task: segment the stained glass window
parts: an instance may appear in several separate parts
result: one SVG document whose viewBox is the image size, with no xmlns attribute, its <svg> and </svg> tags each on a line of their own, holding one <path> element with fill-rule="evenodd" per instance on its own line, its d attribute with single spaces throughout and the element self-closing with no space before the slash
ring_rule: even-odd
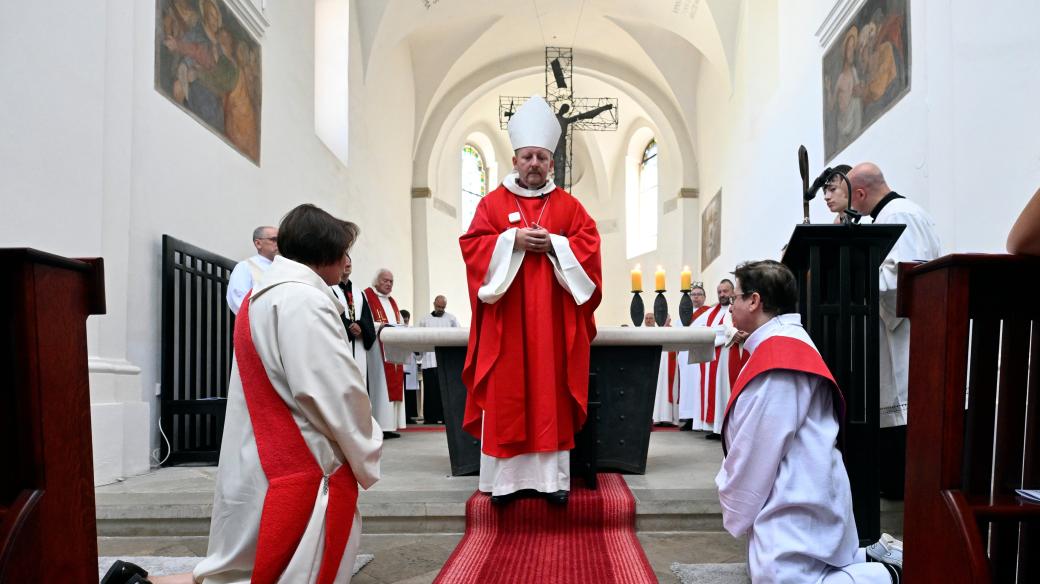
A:
<svg viewBox="0 0 1040 584">
<path fill-rule="evenodd" d="M 476 147 L 467 143 L 463 148 L 461 154 L 461 227 L 463 232 L 467 231 L 474 215 L 477 206 L 480 201 L 487 193 L 487 183 L 488 177 L 487 168 L 482 154 Z"/>
</svg>

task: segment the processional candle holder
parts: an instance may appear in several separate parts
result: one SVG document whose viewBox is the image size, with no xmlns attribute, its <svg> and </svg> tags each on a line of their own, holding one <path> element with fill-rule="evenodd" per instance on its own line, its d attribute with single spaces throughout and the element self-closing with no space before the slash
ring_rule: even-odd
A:
<svg viewBox="0 0 1040 584">
<path fill-rule="evenodd" d="M 667 290 L 661 289 L 656 291 L 657 294 L 654 303 L 653 312 L 655 321 L 658 327 L 662 327 L 665 325 L 668 315 L 668 305 L 664 294 Z"/>
<path fill-rule="evenodd" d="M 681 323 L 684 327 L 688 327 L 692 321 L 693 315 L 693 306 L 690 294 L 692 292 L 692 288 L 680 290 L 682 294 L 679 305 L 679 315 Z"/>
<path fill-rule="evenodd" d="M 630 306 L 630 316 L 634 327 L 638 327 L 643 325 L 645 311 L 644 304 L 641 297 L 641 290 L 633 290 L 633 297 Z"/>
</svg>

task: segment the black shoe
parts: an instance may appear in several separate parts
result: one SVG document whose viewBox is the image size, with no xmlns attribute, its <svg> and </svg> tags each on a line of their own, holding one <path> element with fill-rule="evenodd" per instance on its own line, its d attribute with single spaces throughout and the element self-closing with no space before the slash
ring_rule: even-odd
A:
<svg viewBox="0 0 1040 584">
<path fill-rule="evenodd" d="M 569 490 L 560 490 L 553 493 L 548 493 L 544 494 L 545 497 L 550 504 L 563 506 L 567 504 L 569 499 Z"/>
<path fill-rule="evenodd" d="M 142 568 L 132 563 L 120 560 L 116 560 L 109 569 L 101 580 L 99 584 L 148 584 L 147 576 L 148 572 Z"/>
<path fill-rule="evenodd" d="M 516 493 L 509 493 L 511 494 L 499 495 L 491 495 L 490 498 L 491 503 L 496 506 L 503 506 L 511 501 L 516 497 Z"/>
<path fill-rule="evenodd" d="M 721 441 L 721 434 L 712 432 L 709 433 L 705 435 L 705 439 L 709 440 L 720 441 Z"/>
<path fill-rule="evenodd" d="M 692 425 L 692 420 L 687 420 L 680 426 L 679 430 L 682 431 L 691 431 L 693 430 Z"/>
<path fill-rule="evenodd" d="M 389 439 L 400 438 L 401 434 L 397 432 L 389 431 L 385 431 L 384 430 L 383 435 L 384 440 Z"/>
</svg>

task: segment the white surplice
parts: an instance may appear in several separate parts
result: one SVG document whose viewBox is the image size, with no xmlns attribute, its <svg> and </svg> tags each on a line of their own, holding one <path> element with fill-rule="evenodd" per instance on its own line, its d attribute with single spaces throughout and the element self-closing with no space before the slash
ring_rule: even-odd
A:
<svg viewBox="0 0 1040 584">
<path fill-rule="evenodd" d="M 229 277 L 226 298 L 227 304 L 234 314 L 238 313 L 241 303 L 247 293 L 252 289 L 254 285 L 271 266 L 273 261 L 258 254 L 239 262 L 238 262 Z"/>
<path fill-rule="evenodd" d="M 531 489 L 547 493 L 570 489 L 569 451 L 544 452 L 523 454 L 508 458 L 492 457 L 481 451 L 479 490 L 496 495 L 506 495 L 520 490 Z M 526 253 L 524 249 L 513 249 L 517 230 L 512 228 L 500 234 L 483 282 L 478 292 L 478 299 L 488 304 L 494 304 L 505 294 L 519 270 Z M 581 305 L 589 300 L 595 291 L 595 286 L 575 256 L 566 237 L 550 234 L 550 240 L 554 253 L 549 255 L 557 282 Z M 517 183 L 517 173 L 513 172 L 504 178 L 503 184 L 510 192 L 523 197 L 538 197 L 555 190 L 556 186 L 550 179 L 541 189 L 525 189 Z"/>
<path fill-rule="evenodd" d="M 407 422 L 405 405 L 405 401 L 390 401 L 388 392 L 381 344 L 377 340 L 367 352 L 368 366 L 368 386 L 372 407 L 373 415 L 384 431 L 393 431 L 406 427 Z M 376 295 L 389 321 L 393 324 L 403 327 L 403 321 L 397 320 L 395 311 L 390 303 L 389 296 L 381 294 L 376 290 Z M 370 309 L 375 329 L 379 330 L 381 323 L 375 321 L 375 311 Z"/>
<path fill-rule="evenodd" d="M 848 476 L 836 444 L 839 427 L 829 383 L 818 376 L 787 370 L 775 370 L 760 374 L 750 381 L 734 404 L 724 437 L 729 451 L 716 478 L 725 529 L 735 537 L 747 536 L 750 576 L 756 584 L 799 582 L 850 582 L 886 584 L 892 582 L 886 569 L 880 563 L 865 563 L 864 551 L 859 548 Z M 793 337 L 815 348 L 800 322 L 799 314 L 785 314 L 771 320 L 749 336 L 744 347 L 751 352 L 766 339 L 775 336 Z"/>
<path fill-rule="evenodd" d="M 896 316 L 898 262 L 927 261 L 938 258 L 941 254 L 941 244 L 935 229 L 935 221 L 920 206 L 906 198 L 898 198 L 888 202 L 877 215 L 874 224 L 905 224 L 906 228 L 879 268 L 880 312 L 880 426 L 884 428 L 905 425 L 907 419 L 908 371 L 910 336 L 910 320 Z"/>
<path fill-rule="evenodd" d="M 701 363 L 688 363 L 689 357 L 688 351 L 681 351 L 677 356 L 679 395 L 679 408 L 678 415 L 680 420 L 691 420 L 692 430 L 704 430 L 701 399 Z M 690 326 L 705 326 L 707 321 L 707 315 L 711 312 L 706 310 L 696 318 L 692 320 Z"/>
<path fill-rule="evenodd" d="M 662 354 L 656 388 L 652 419 L 653 424 L 659 423 L 678 424 L 679 405 L 673 402 L 678 395 L 678 388 L 677 375 L 672 375 L 671 388 L 669 382 L 669 365 L 668 352 L 663 352 Z M 669 393 L 673 396 L 669 401 Z"/>
<path fill-rule="evenodd" d="M 327 285 L 308 267 L 279 256 L 254 287 L 249 314 L 253 343 L 275 390 L 288 407 L 318 465 L 327 477 L 347 463 L 361 487 L 368 489 L 380 478 L 381 429 L 372 417 L 363 377 L 348 350 L 346 333 L 339 316 L 343 308 Z M 207 557 L 193 570 L 196 581 L 205 584 L 244 584 L 250 582 L 255 558 L 260 519 L 268 483 L 261 464 L 236 362 L 232 367 L 224 429 L 214 499 Z M 302 583 L 315 582 L 322 557 L 328 495 L 319 485 L 309 523 L 280 581 Z M 355 511 L 354 522 L 335 582 L 349 583 L 360 540 L 362 518 Z"/>
</svg>

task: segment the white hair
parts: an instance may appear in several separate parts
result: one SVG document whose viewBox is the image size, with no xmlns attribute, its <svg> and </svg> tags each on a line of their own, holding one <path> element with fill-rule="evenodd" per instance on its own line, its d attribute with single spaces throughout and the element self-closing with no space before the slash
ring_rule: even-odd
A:
<svg viewBox="0 0 1040 584">
<path fill-rule="evenodd" d="M 392 271 L 386 268 L 380 268 L 375 274 L 373 278 L 372 285 L 374 286 L 378 285 L 378 282 L 381 276 L 385 273 L 393 275 Z"/>
</svg>

